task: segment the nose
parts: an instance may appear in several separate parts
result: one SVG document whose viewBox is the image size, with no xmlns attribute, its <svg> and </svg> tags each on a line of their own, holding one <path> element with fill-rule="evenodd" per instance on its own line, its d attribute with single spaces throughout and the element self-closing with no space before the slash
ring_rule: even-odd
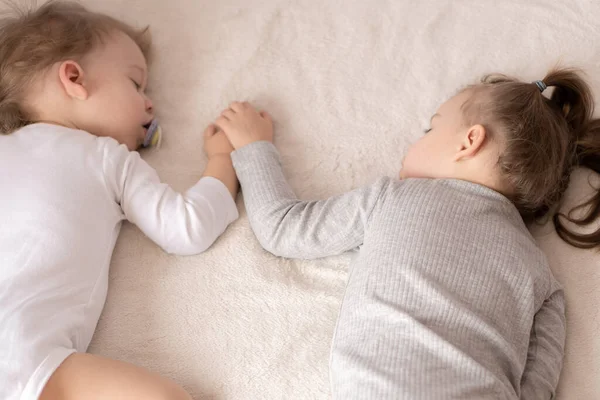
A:
<svg viewBox="0 0 600 400">
<path fill-rule="evenodd" d="M 148 113 L 152 113 L 153 111 L 153 105 L 151 100 L 147 97 L 145 97 L 145 108 Z"/>
</svg>

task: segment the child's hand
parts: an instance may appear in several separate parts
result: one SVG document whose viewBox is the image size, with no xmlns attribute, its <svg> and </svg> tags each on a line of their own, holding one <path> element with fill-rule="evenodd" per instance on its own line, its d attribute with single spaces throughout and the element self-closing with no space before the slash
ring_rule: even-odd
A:
<svg viewBox="0 0 600 400">
<path fill-rule="evenodd" d="M 269 115 L 265 111 L 258 112 L 253 106 L 248 103 L 233 102 L 228 109 L 224 110 L 222 114 L 216 121 L 217 126 L 223 131 L 235 149 L 238 149 L 248 144 L 258 141 L 273 141 L 273 124 Z"/>
<path fill-rule="evenodd" d="M 204 150 L 207 155 L 209 159 L 219 155 L 224 155 L 229 156 L 234 149 L 227 137 L 225 135 L 223 131 L 219 129 L 216 125 L 212 124 L 205 129 L 204 135 Z"/>
</svg>

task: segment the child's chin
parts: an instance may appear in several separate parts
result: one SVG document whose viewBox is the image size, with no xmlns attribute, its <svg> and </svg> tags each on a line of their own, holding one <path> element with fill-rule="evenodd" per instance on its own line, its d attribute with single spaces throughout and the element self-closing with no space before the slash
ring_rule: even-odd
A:
<svg viewBox="0 0 600 400">
<path fill-rule="evenodd" d="M 142 148 L 142 141 L 139 141 L 131 140 L 124 143 L 126 147 L 127 147 L 129 151 L 134 151 L 138 150 Z"/>
</svg>

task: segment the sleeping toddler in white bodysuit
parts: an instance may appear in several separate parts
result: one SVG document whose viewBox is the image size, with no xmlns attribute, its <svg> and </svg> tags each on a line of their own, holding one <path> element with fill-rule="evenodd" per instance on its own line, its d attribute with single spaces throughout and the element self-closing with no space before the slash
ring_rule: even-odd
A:
<svg viewBox="0 0 600 400">
<path fill-rule="evenodd" d="M 154 115 L 152 104 L 146 95 L 147 73 L 145 34 L 107 16 L 90 12 L 77 5 L 55 1 L 16 18 L 3 19 L 0 24 L 0 150 L 0 267 L 0 398 L 9 400 L 62 399 L 190 399 L 189 395 L 172 381 L 130 364 L 85 353 L 90 342 L 106 298 L 109 264 L 122 221 L 128 219 L 167 252 L 182 255 L 199 253 L 207 249 L 238 215 L 234 200 L 239 186 L 230 159 L 232 148 L 223 133 L 210 126 L 204 136 L 208 162 L 202 178 L 183 195 L 160 182 L 156 172 L 134 151 L 142 144 Z"/>
</svg>

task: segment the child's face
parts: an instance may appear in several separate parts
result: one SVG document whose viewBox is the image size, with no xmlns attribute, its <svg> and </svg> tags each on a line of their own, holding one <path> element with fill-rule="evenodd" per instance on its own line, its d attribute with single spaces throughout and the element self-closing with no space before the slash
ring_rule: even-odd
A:
<svg viewBox="0 0 600 400">
<path fill-rule="evenodd" d="M 82 62 L 88 97 L 80 106 L 79 127 L 95 135 L 112 137 L 132 150 L 139 148 L 143 141 L 146 133 L 145 127 L 153 118 L 152 103 L 144 93 L 147 82 L 147 64 L 142 52 L 132 39 L 122 33 L 117 33 L 105 39 L 105 44 L 87 55 Z"/>
<path fill-rule="evenodd" d="M 468 99 L 469 93 L 462 92 L 443 103 L 432 117 L 429 128 L 425 135 L 410 147 L 403 161 L 400 173 L 400 178 L 453 178 L 454 164 L 453 160 L 457 151 L 460 147 L 462 138 L 467 128 L 463 125 L 461 106 Z"/>
</svg>

